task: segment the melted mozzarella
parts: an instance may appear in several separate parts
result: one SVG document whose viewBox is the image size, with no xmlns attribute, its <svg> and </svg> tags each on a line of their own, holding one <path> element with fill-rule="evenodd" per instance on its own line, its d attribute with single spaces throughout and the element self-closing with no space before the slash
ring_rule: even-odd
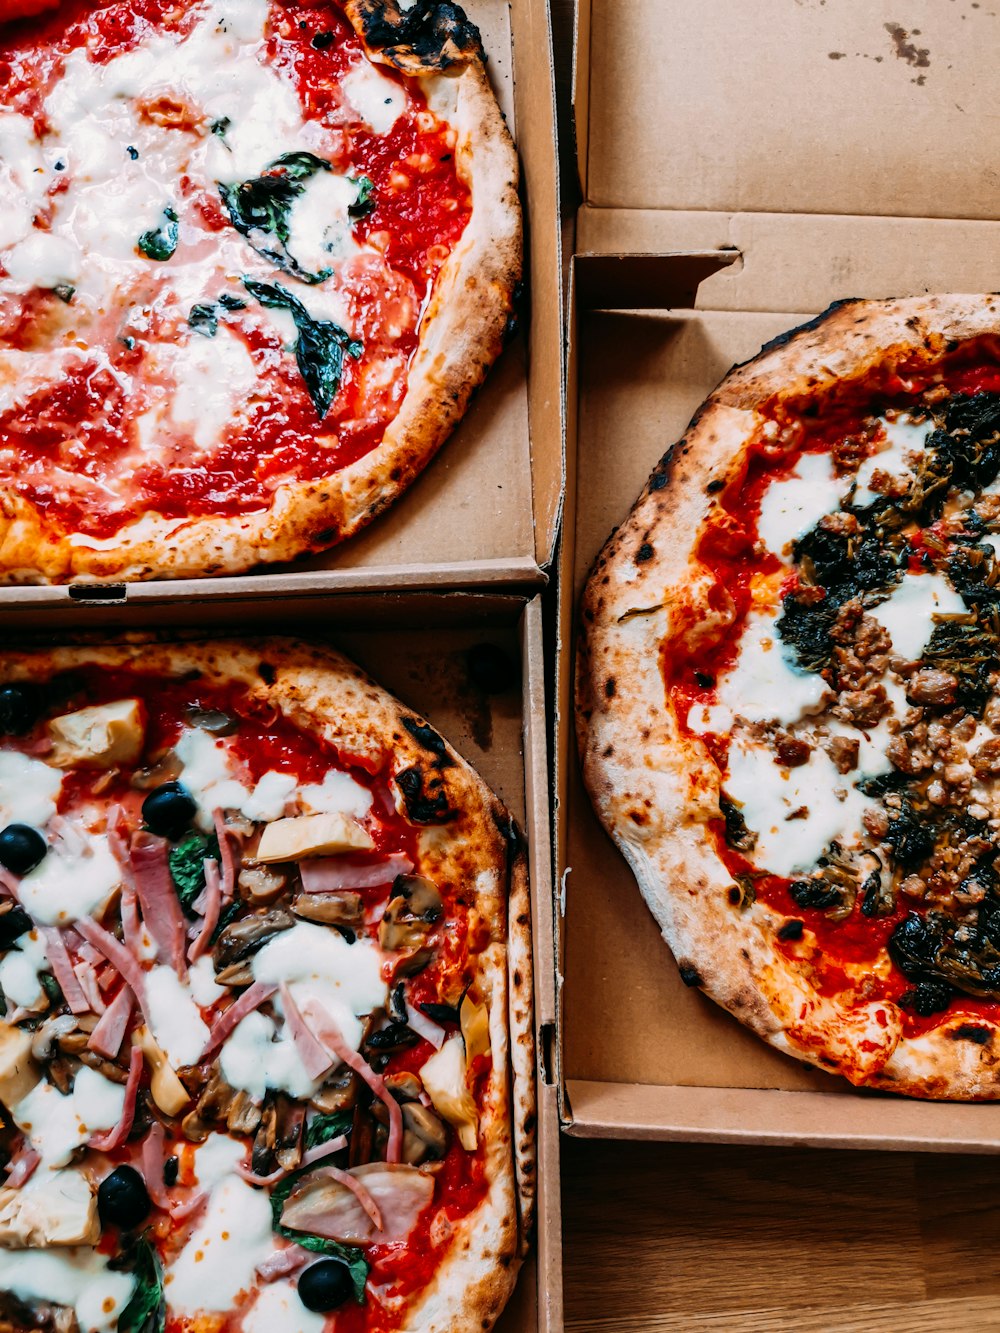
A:
<svg viewBox="0 0 1000 1333">
<path fill-rule="evenodd" d="M 86 1247 L 69 1247 L 60 1249 L 0 1251 L 0 1287 L 25 1302 L 44 1301 L 74 1308 L 82 1333 L 110 1333 L 117 1328 L 119 1316 L 131 1297 L 134 1281 L 131 1275 L 109 1270 L 107 1258 Z"/>
<path fill-rule="evenodd" d="M 11 279 L 26 290 L 33 288 L 52 289 L 62 284 L 75 285 L 83 272 L 84 261 L 79 247 L 68 239 L 45 232 L 34 231 L 10 251 L 4 262 Z"/>
<path fill-rule="evenodd" d="M 357 199 L 359 188 L 355 180 L 320 170 L 308 183 L 304 191 L 291 210 L 288 248 L 299 264 L 311 272 L 318 273 L 330 267 L 332 259 L 348 258 L 361 252 L 351 233 L 352 221 L 347 210 Z"/>
<path fill-rule="evenodd" d="M 33 930 L 18 937 L 15 945 L 0 961 L 0 991 L 7 1000 L 17 1006 L 34 1007 L 43 995 L 40 979 L 40 974 L 49 970 L 44 940 L 39 931 Z"/>
<path fill-rule="evenodd" d="M 860 507 L 870 505 L 877 497 L 877 493 L 870 489 L 870 482 L 876 470 L 882 471 L 892 476 L 911 475 L 913 470 L 912 456 L 922 452 L 927 438 L 933 429 L 933 423 L 929 421 L 916 423 L 902 415 L 894 421 L 881 420 L 885 438 L 879 452 L 864 460 L 858 469 L 853 503 Z"/>
<path fill-rule="evenodd" d="M 802 454 L 789 477 L 773 483 L 763 497 L 758 528 L 760 537 L 771 551 L 779 556 L 788 554 L 792 543 L 807 534 L 823 516 L 838 510 L 847 489 L 846 481 L 835 475 L 833 460 L 829 454 Z"/>
<path fill-rule="evenodd" d="M 256 1011 L 243 1019 L 225 1043 L 220 1054 L 220 1066 L 223 1076 L 230 1085 L 247 1092 L 256 1099 L 261 1101 L 268 1089 L 282 1090 L 297 1098 L 309 1098 L 315 1091 L 319 1082 L 310 1079 L 304 1068 L 291 1035 L 285 1028 L 279 1029 L 272 1019 Z"/>
<path fill-rule="evenodd" d="M 239 809 L 249 794 L 246 787 L 232 777 L 225 745 L 200 729 L 185 729 L 174 749 L 183 766 L 181 781 L 199 804 L 199 823 L 208 830 L 212 827 L 212 812 L 216 809 Z"/>
<path fill-rule="evenodd" d="M 57 798 L 62 786 L 63 775 L 41 761 L 12 750 L 1 750 L 0 755 L 0 820 L 4 826 L 10 823 L 23 823 L 42 828 L 55 813 Z"/>
<path fill-rule="evenodd" d="M 72 1092 L 65 1096 L 49 1083 L 42 1081 L 12 1108 L 11 1115 L 47 1166 L 61 1166 L 66 1164 L 74 1150 L 84 1144 L 94 1133 L 112 1128 L 121 1119 L 125 1097 L 124 1087 L 109 1080 L 87 1066 L 82 1066 L 76 1075 Z"/>
<path fill-rule="evenodd" d="M 176 1314 L 193 1315 L 200 1311 L 229 1311 L 240 1293 L 255 1286 L 255 1268 L 273 1249 L 271 1210 L 267 1193 L 253 1188 L 236 1176 L 227 1176 L 212 1191 L 205 1215 L 195 1228 L 176 1261 L 165 1273 L 165 1294 L 170 1307 Z"/>
<path fill-rule="evenodd" d="M 195 1154 L 195 1176 L 199 1187 L 205 1190 L 212 1190 L 227 1176 L 232 1175 L 237 1164 L 246 1158 L 246 1145 L 222 1133 L 213 1133 L 203 1144 L 197 1147 Z"/>
<path fill-rule="evenodd" d="M 41 146 L 36 138 L 32 120 L 11 112 L 0 112 L 0 188 L 5 205 L 0 215 L 0 249 L 16 244 L 31 232 L 34 212 L 42 200 L 50 179 Z"/>
<path fill-rule="evenodd" d="M 307 784 L 300 789 L 299 798 L 304 813 L 310 814 L 323 813 L 340 814 L 360 820 L 366 816 L 371 809 L 373 797 L 370 791 L 357 782 L 348 774 L 338 770 L 329 770 L 320 784 Z"/>
<path fill-rule="evenodd" d="M 964 614 L 967 609 L 961 597 L 951 586 L 942 574 L 907 574 L 893 589 L 888 599 L 868 612 L 889 632 L 894 653 L 909 660 L 917 660 L 924 653 L 935 627 L 934 615 Z"/>
<path fill-rule="evenodd" d="M 170 966 L 156 966 L 146 974 L 147 1012 L 155 1039 L 175 1068 L 196 1063 L 208 1039 L 209 1031 L 188 989 Z"/>
<path fill-rule="evenodd" d="M 341 82 L 342 91 L 353 109 L 369 124 L 376 134 L 383 135 L 388 133 L 405 107 L 406 97 L 401 86 L 366 61 L 352 68 Z"/>
<path fill-rule="evenodd" d="M 23 906 L 37 922 L 49 925 L 66 925 L 82 917 L 93 915 L 121 885 L 121 869 L 110 848 L 106 835 L 86 833 L 81 828 L 78 841 L 61 840 L 53 844 L 39 866 L 21 879 L 17 893 Z"/>
<path fill-rule="evenodd" d="M 297 788 L 297 780 L 293 775 L 270 771 L 263 775 L 248 798 L 242 803 L 241 811 L 247 818 L 257 821 L 272 821 L 284 816 L 286 805 Z"/>
<path fill-rule="evenodd" d="M 747 827 L 759 836 L 751 860 L 776 875 L 787 876 L 811 870 L 833 839 L 848 848 L 858 844 L 862 815 L 876 804 L 849 785 L 850 779 L 839 773 L 829 756 L 819 748 L 813 750 L 806 764 L 790 769 L 779 765 L 769 750 L 737 736 L 730 747 L 726 794 L 739 805 Z"/>
<path fill-rule="evenodd" d="M 719 680 L 718 693 L 720 703 L 735 717 L 742 717 L 750 721 L 775 721 L 787 726 L 807 715 L 819 712 L 832 695 L 819 674 L 803 672 L 794 665 L 777 632 L 774 612 L 754 612 L 748 615 L 735 665 Z"/>
<path fill-rule="evenodd" d="M 188 979 L 191 995 L 197 1004 L 202 1007 L 209 1007 L 225 993 L 227 988 L 216 983 L 214 965 L 210 954 L 205 954 L 189 967 Z"/>
<path fill-rule="evenodd" d="M 165 363 L 175 382 L 175 388 L 170 400 L 170 415 L 175 424 L 189 428 L 196 444 L 207 450 L 246 404 L 258 379 L 256 368 L 244 343 L 222 325 L 212 340 L 195 335 L 169 352 L 162 349 L 157 360 Z"/>
<path fill-rule="evenodd" d="M 325 1316 L 309 1311 L 299 1299 L 294 1285 L 285 1278 L 262 1286 L 242 1322 L 243 1333 L 307 1333 L 323 1333 L 325 1326 Z"/>
</svg>

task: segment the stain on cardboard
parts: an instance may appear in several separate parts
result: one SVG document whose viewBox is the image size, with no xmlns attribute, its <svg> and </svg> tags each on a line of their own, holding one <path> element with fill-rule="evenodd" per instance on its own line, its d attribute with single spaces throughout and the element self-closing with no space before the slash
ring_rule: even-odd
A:
<svg viewBox="0 0 1000 1333">
<path fill-rule="evenodd" d="M 828 58 L 832 60 L 840 60 L 846 58 L 847 53 L 840 51 L 832 51 L 828 53 Z"/>
<path fill-rule="evenodd" d="M 930 64 L 929 55 L 929 48 L 918 47 L 910 38 L 921 36 L 920 29 L 913 29 L 911 33 L 897 23 L 890 22 L 882 25 L 893 41 L 896 56 L 914 68 L 928 68 Z"/>
</svg>

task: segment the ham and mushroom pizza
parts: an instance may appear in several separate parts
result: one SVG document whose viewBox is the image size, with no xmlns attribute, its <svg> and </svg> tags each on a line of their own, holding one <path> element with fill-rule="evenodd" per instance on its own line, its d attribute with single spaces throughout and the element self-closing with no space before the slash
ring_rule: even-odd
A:
<svg viewBox="0 0 1000 1333">
<path fill-rule="evenodd" d="M 419 473 L 454 427 L 510 330 L 522 258 L 516 153 L 486 75 L 479 33 L 454 3 L 381 0 L 99 0 L 3 0 L 0 7 L 0 188 L 7 203 L 0 231 L 0 579 L 15 583 L 212 575 L 331 547 L 382 511 Z"/>
<path fill-rule="evenodd" d="M 0 1094 L 4 1183 L 0 1190 L 0 1319 L 6 1328 L 62 1333 L 340 1333 L 491 1328 L 513 1285 L 532 1216 L 534 1092 L 527 888 L 523 844 L 508 812 L 436 731 L 333 652 L 290 641 L 165 643 L 151 641 L 6 653 L 0 677 Z"/>
<path fill-rule="evenodd" d="M 725 379 L 651 476 L 643 495 L 597 561 L 583 599 L 578 667 L 578 727 L 584 772 L 598 814 L 626 856 L 689 985 L 699 987 L 781 1050 L 867 1086 L 929 1098 L 987 1099 L 1000 1097 L 1000 302 L 994 296 L 931 296 L 895 301 L 847 301 L 773 343 Z"/>
</svg>

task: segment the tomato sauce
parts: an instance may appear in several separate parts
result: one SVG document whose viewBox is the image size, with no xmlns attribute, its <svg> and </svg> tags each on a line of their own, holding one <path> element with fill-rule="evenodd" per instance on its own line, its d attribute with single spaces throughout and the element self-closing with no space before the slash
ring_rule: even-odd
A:
<svg viewBox="0 0 1000 1333">
<path fill-rule="evenodd" d="M 789 475 L 805 452 L 828 452 L 833 441 L 862 432 L 865 419 L 892 407 L 904 410 L 917 404 L 925 389 L 941 383 L 952 393 L 1000 392 L 1000 340 L 985 337 L 971 342 L 933 366 L 905 364 L 869 380 L 839 385 L 829 399 L 765 404 L 761 414 L 784 427 L 791 443 L 776 443 L 763 431 L 748 444 L 742 466 L 720 493 L 695 546 L 695 556 L 714 578 L 709 601 L 732 616 L 727 624 L 692 650 L 685 635 L 690 628 L 683 618 L 660 652 L 668 698 L 681 731 L 701 741 L 722 774 L 727 770 L 729 745 L 728 736 L 692 732 L 687 721 L 691 708 L 717 704 L 716 678 L 735 662 L 751 600 L 750 589 L 755 576 L 777 573 L 782 565 L 773 555 L 755 553 L 762 497 L 772 483 Z M 791 919 L 801 920 L 815 938 L 823 958 L 810 960 L 813 981 L 820 994 L 836 995 L 854 989 L 863 1000 L 898 1000 L 915 986 L 893 963 L 887 974 L 868 973 L 862 985 L 845 974 L 844 965 L 864 965 L 882 959 L 891 932 L 915 907 L 900 896 L 891 915 L 867 918 L 861 911 L 861 894 L 846 921 L 834 922 L 821 910 L 799 906 L 790 895 L 791 879 L 762 873 L 727 842 L 723 819 L 710 825 L 719 855 L 732 875 L 749 877 L 756 898 Z M 961 1014 L 1000 1023 L 1000 1002 L 957 995 L 946 1010 L 924 1018 L 904 1008 L 904 1034 L 917 1035 Z M 929 556 L 920 531 L 911 537 L 910 569 L 926 569 Z M 797 955 L 798 941 L 774 936 L 774 947 L 792 959 Z M 792 570 L 779 585 L 782 600 L 797 587 L 798 575 Z"/>
<path fill-rule="evenodd" d="M 278 338 L 228 315 L 223 323 L 245 343 L 265 393 L 247 417 L 229 424 L 209 447 L 198 447 L 189 430 L 159 426 L 156 448 L 136 454 L 138 410 L 129 375 L 144 383 L 148 346 L 140 334 L 105 339 L 99 360 L 85 344 L 56 380 L 0 416 L 0 447 L 13 461 L 0 466 L 0 480 L 43 512 L 47 527 L 107 540 L 139 514 L 155 512 L 169 518 L 229 516 L 265 509 L 281 483 L 320 480 L 356 463 L 378 445 L 402 403 L 422 317 L 439 272 L 464 232 L 471 213 L 471 194 L 455 165 L 455 133 L 428 109 L 420 87 L 407 85 L 386 65 L 380 72 L 405 88 L 406 105 L 388 134 L 381 136 L 358 124 L 339 125 L 333 171 L 373 182 L 372 209 L 351 227 L 356 241 L 373 245 L 376 254 L 351 261 L 329 280 L 344 296 L 363 347 L 359 357 L 345 354 L 339 389 L 321 420 L 294 358 Z M 59 79 L 65 57 L 82 46 L 99 66 L 153 35 L 170 31 L 182 37 L 194 24 L 197 6 L 168 0 L 117 0 L 97 6 L 84 0 L 67 0 L 56 13 L 5 26 L 0 37 L 0 95 L 6 108 L 33 117 L 39 135 L 46 130 L 44 98 Z M 306 118 L 335 126 L 342 100 L 338 79 L 363 56 L 360 40 L 331 0 L 302 5 L 272 0 L 263 58 L 293 84 Z M 175 257 L 180 263 L 195 228 L 199 244 L 231 225 L 217 199 L 187 184 L 181 209 L 182 240 Z M 35 317 L 6 322 L 0 345 L 37 349 L 45 319 L 59 298 L 46 294 Z M 66 485 L 61 471 L 87 479 L 84 486 Z M 288 287 L 287 276 L 276 269 L 271 280 Z"/>
</svg>

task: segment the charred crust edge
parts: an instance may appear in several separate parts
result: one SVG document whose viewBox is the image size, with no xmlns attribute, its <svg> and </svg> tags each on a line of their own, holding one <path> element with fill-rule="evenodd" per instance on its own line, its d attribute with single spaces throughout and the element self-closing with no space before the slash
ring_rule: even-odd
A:
<svg viewBox="0 0 1000 1333">
<path fill-rule="evenodd" d="M 346 10 L 353 25 L 371 51 L 376 52 L 388 63 L 408 74 L 432 74 L 485 58 L 478 28 L 468 18 L 460 6 L 448 0 L 422 0 L 403 13 L 397 0 L 348 0 Z"/>
</svg>

